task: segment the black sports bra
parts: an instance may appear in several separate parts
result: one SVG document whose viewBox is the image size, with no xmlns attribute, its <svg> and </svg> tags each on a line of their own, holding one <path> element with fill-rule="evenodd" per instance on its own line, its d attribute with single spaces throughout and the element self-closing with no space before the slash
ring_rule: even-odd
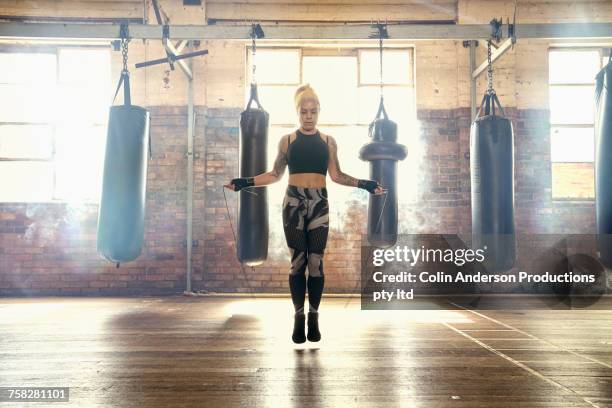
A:
<svg viewBox="0 0 612 408">
<path fill-rule="evenodd" d="M 287 150 L 287 160 L 290 174 L 303 173 L 317 173 L 326 175 L 327 171 L 329 156 L 327 141 L 323 141 L 318 131 L 312 135 L 306 135 L 297 130 L 295 140 L 291 142 L 290 135 Z"/>
</svg>

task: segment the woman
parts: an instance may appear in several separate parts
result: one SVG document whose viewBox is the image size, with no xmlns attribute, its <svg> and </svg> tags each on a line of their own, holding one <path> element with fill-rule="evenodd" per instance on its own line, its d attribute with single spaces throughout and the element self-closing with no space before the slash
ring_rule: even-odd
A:
<svg viewBox="0 0 612 408">
<path fill-rule="evenodd" d="M 283 176 L 286 167 L 289 167 L 289 184 L 284 197 L 282 215 L 286 240 L 291 254 L 291 268 L 289 276 L 289 284 L 295 312 L 292 339 L 295 343 L 302 343 L 308 340 L 314 342 L 319 341 L 321 337 L 318 325 L 318 310 L 324 286 L 323 259 L 329 228 L 329 211 L 326 186 L 326 174 L 328 170 L 331 180 L 339 184 L 361 188 L 373 194 L 382 194 L 384 189 L 374 180 L 359 180 L 342 172 L 338 161 L 336 140 L 331 136 L 322 134 L 316 128 L 320 106 L 318 97 L 312 88 L 307 84 L 298 88 L 295 94 L 295 105 L 299 115 L 300 128 L 291 134 L 282 137 L 278 146 L 278 154 L 272 171 L 248 178 L 236 178 L 224 187 L 237 191 L 247 187 L 268 185 L 279 181 Z M 306 288 L 309 294 L 308 335 L 305 334 L 305 317 L 304 308 Z M 304 275 L 308 266 L 308 280 Z"/>
</svg>

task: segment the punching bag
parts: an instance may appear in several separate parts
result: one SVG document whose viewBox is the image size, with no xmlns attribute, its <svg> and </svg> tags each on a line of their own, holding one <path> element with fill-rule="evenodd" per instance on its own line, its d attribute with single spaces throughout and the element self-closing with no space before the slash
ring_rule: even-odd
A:
<svg viewBox="0 0 612 408">
<path fill-rule="evenodd" d="M 131 261 L 140 256 L 144 234 L 144 223 L 147 168 L 147 154 L 150 150 L 149 130 L 150 118 L 149 112 L 142 107 L 131 105 L 130 94 L 129 73 L 123 70 L 115 96 L 123 82 L 124 90 L 124 105 L 110 107 L 104 164 L 103 185 L 98 219 L 97 238 L 97 250 L 100 255 L 108 260 L 117 263 Z"/>
<path fill-rule="evenodd" d="M 260 264 L 267 258 L 268 244 L 268 221 L 267 188 L 262 186 L 255 189 L 240 190 L 239 207 L 239 222 L 237 244 L 237 258 L 241 263 L 251 266 Z M 241 146 L 240 167 L 240 177 L 253 177 L 267 171 L 267 140 L 269 115 L 262 107 L 258 100 L 256 84 L 251 84 L 251 92 L 250 99 L 246 108 L 241 114 L 240 121 Z M 258 108 L 250 108 L 253 101 L 257 102 Z"/>
<path fill-rule="evenodd" d="M 510 120 L 503 116 L 503 110 L 495 93 L 487 92 L 471 127 L 470 140 L 471 188 L 472 216 L 472 241 L 473 249 L 483 249 L 485 258 L 483 264 L 489 272 L 499 272 L 508 270 L 514 265 L 516 254 L 514 210 L 514 178 L 513 129 Z M 496 105 L 498 106 L 502 116 L 496 113 Z M 484 116 L 480 115 L 484 105 Z"/>
<path fill-rule="evenodd" d="M 372 142 L 365 145 L 360 149 L 359 155 L 361 160 L 370 161 L 370 179 L 376 180 L 382 187 L 387 189 L 386 194 L 378 195 L 370 195 L 369 201 L 367 234 L 369 243 L 374 247 L 384 248 L 395 244 L 397 240 L 398 228 L 397 175 L 397 162 L 406 158 L 407 154 L 405 146 L 397 143 L 397 124 L 389 120 L 381 97 L 378 112 L 374 121 L 370 124 L 369 131 Z"/>
<path fill-rule="evenodd" d="M 597 233 L 598 248 L 602 264 L 612 269 L 612 141 L 612 94 L 608 92 L 608 87 L 612 78 L 612 64 L 609 59 L 608 63 L 598 74 L 596 78 L 596 105 L 595 128 L 595 182 Z"/>
</svg>

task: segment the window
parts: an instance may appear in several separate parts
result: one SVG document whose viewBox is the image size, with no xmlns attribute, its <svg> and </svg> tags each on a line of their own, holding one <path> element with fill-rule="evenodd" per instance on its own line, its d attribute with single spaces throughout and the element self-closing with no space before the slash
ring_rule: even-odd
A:
<svg viewBox="0 0 612 408">
<path fill-rule="evenodd" d="M 593 199 L 594 193 L 594 93 L 595 76 L 602 66 L 602 57 L 599 49 L 578 50 L 574 49 L 554 49 L 549 52 L 549 76 L 551 139 L 552 189 L 553 199 Z"/>
<path fill-rule="evenodd" d="M 255 58 L 259 100 L 270 115 L 270 122 L 268 142 L 268 163 L 270 167 L 277 155 L 278 142 L 282 136 L 295 130 L 300 125 L 293 101 L 295 89 L 302 83 L 310 83 L 318 94 L 321 104 L 318 127 L 324 133 L 332 135 L 337 141 L 339 146 L 338 153 L 342 171 L 358 178 L 369 178 L 370 163 L 359 160 L 359 149 L 370 141 L 368 134 L 368 126 L 377 113 L 380 93 L 379 86 L 379 49 L 337 48 L 258 48 Z M 383 75 L 385 105 L 389 118 L 398 124 L 398 143 L 410 146 L 415 145 L 410 138 L 417 138 L 414 86 L 413 48 L 385 49 L 383 58 L 384 76 Z M 332 211 L 336 211 L 336 217 L 332 217 L 332 228 L 337 219 L 346 217 L 346 206 L 352 199 L 367 204 L 368 193 L 356 189 L 335 185 L 329 185 Z M 416 199 L 416 191 L 412 188 L 419 183 L 408 180 L 415 172 L 407 169 L 409 158 L 398 164 L 398 173 L 408 177 L 398 184 L 398 199 L 405 202 Z M 278 214 L 287 183 L 282 182 L 268 186 L 271 214 Z M 250 82 L 251 66 L 249 51 L 247 68 Z"/>
<path fill-rule="evenodd" d="M 0 202 L 94 201 L 98 201 L 100 195 L 106 127 L 110 97 L 110 51 L 106 49 L 72 47 L 30 52 L 25 47 L 18 52 L 0 52 L 0 178 L 2 185 L 0 192 Z"/>
</svg>

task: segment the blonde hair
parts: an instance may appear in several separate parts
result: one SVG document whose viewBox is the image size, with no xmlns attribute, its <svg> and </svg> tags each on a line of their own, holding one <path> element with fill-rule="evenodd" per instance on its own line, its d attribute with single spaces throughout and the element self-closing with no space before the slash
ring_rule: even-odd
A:
<svg viewBox="0 0 612 408">
<path fill-rule="evenodd" d="M 302 104 L 306 100 L 311 99 L 316 102 L 318 107 L 320 107 L 320 105 L 318 97 L 311 85 L 307 83 L 297 88 L 294 98 L 295 103 L 296 111 L 299 110 Z"/>
</svg>

